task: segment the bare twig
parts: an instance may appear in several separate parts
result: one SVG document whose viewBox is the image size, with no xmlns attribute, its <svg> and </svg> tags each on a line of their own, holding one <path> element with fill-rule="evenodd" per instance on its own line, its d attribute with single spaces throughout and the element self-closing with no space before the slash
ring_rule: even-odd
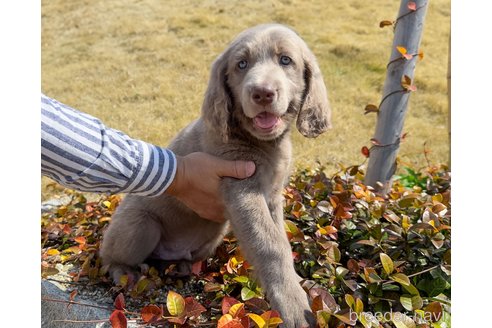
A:
<svg viewBox="0 0 492 328">
<path fill-rule="evenodd" d="M 43 301 L 54 302 L 63 303 L 71 305 L 78 305 L 85 306 L 102 309 L 110 311 L 114 310 L 112 308 L 95 305 L 91 304 L 78 302 L 74 301 L 61 300 L 57 299 L 46 298 L 42 298 Z"/>
<path fill-rule="evenodd" d="M 90 320 L 71 320 L 65 319 L 63 320 L 52 320 L 52 322 L 57 322 L 74 323 L 101 323 L 110 321 L 108 319 Z"/>
</svg>

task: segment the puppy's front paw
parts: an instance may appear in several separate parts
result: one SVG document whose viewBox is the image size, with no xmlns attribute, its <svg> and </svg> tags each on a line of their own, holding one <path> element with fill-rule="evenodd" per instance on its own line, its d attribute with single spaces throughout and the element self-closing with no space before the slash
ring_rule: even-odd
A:
<svg viewBox="0 0 492 328">
<path fill-rule="evenodd" d="M 292 288 L 286 289 L 280 289 L 273 293 L 270 302 L 272 309 L 278 311 L 283 321 L 282 327 L 291 328 L 312 327 L 316 327 L 316 322 L 315 317 L 311 311 L 309 304 L 307 295 L 300 285 L 295 284 Z"/>
<path fill-rule="evenodd" d="M 114 284 L 117 285 L 121 285 L 122 283 L 122 276 L 126 276 L 127 280 L 126 285 L 130 287 L 132 287 L 139 280 L 140 276 L 141 276 L 139 272 L 130 266 L 113 264 L 109 266 L 109 272 Z"/>
</svg>

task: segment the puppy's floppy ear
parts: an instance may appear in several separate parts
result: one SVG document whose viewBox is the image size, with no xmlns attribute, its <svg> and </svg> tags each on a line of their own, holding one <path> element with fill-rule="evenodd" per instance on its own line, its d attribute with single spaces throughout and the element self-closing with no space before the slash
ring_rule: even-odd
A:
<svg viewBox="0 0 492 328">
<path fill-rule="evenodd" d="M 316 137 L 330 128 L 331 128 L 331 110 L 327 95 L 326 89 L 321 72 L 314 55 L 308 48 L 307 45 L 303 44 L 304 77 L 305 83 L 305 87 L 302 104 L 298 116 L 296 126 L 300 133 L 306 137 Z"/>
<path fill-rule="evenodd" d="M 224 142 L 227 142 L 229 133 L 230 113 L 232 106 L 232 102 L 226 80 L 227 64 L 227 53 L 223 53 L 215 60 L 212 66 L 209 83 L 205 94 L 205 98 L 202 107 L 202 116 L 208 128 L 212 128 L 219 132 Z"/>
</svg>

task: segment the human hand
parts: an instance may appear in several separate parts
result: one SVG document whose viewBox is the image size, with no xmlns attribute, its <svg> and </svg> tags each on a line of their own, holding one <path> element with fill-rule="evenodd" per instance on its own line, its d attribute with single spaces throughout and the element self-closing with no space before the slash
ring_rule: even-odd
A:
<svg viewBox="0 0 492 328">
<path fill-rule="evenodd" d="M 220 182 L 222 177 L 230 177 L 242 179 L 252 176 L 255 171 L 255 165 L 253 162 L 239 161 L 229 161 L 201 152 L 197 152 L 182 156 L 176 156 L 177 160 L 177 169 L 175 177 L 173 181 L 165 193 L 174 196 L 194 211 L 203 218 L 220 223 L 225 221 L 223 213 L 225 207 L 219 189 Z"/>
</svg>

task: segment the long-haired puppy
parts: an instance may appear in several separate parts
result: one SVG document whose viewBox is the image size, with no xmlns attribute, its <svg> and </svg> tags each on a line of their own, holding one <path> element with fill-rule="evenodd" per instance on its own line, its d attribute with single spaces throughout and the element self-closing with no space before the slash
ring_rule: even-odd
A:
<svg viewBox="0 0 492 328">
<path fill-rule="evenodd" d="M 219 224 L 203 219 L 176 199 L 166 195 L 153 198 L 127 196 L 118 208 L 104 237 L 101 252 L 103 263 L 110 265 L 110 272 L 115 280 L 149 258 L 180 261 L 185 269 L 191 263 L 205 259 L 212 254 L 225 235 L 232 229 L 247 260 L 251 263 L 273 309 L 279 311 L 286 327 L 299 327 L 314 326 L 315 322 L 308 303 L 308 297 L 299 284 L 300 278 L 295 272 L 289 243 L 284 228 L 282 191 L 287 180 L 291 161 L 291 146 L 290 135 L 291 125 L 295 120 L 298 131 L 306 137 L 316 137 L 330 127 L 330 109 L 325 85 L 315 57 L 305 43 L 293 30 L 279 24 L 267 24 L 250 28 L 239 34 L 213 64 L 209 83 L 203 104 L 201 117 L 182 130 L 168 147 L 180 156 L 195 152 L 205 152 L 229 160 L 253 160 L 257 166 L 253 177 L 243 180 L 224 178 L 221 187 L 226 204 L 226 223 Z"/>
</svg>

